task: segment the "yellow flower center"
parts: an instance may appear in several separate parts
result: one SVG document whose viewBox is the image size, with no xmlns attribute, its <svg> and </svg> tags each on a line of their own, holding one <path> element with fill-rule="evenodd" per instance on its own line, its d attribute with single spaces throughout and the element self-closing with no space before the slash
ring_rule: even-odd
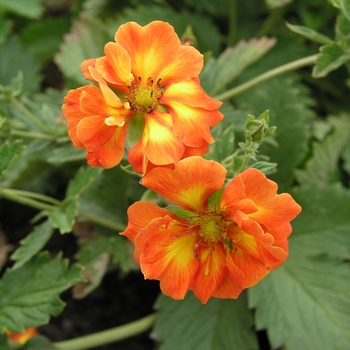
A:
<svg viewBox="0 0 350 350">
<path fill-rule="evenodd" d="M 205 213 L 204 215 L 199 217 L 199 232 L 201 241 L 206 242 L 217 242 L 225 239 L 226 233 L 226 224 L 224 220 L 221 215 L 216 215 Z"/>
<path fill-rule="evenodd" d="M 130 107 L 133 111 L 141 113 L 150 113 L 157 108 L 159 99 L 160 98 L 159 93 L 160 88 L 159 81 L 155 84 L 153 80 L 149 77 L 147 84 L 139 84 L 134 82 L 129 86 L 130 94 L 126 98 L 130 105 Z"/>
</svg>

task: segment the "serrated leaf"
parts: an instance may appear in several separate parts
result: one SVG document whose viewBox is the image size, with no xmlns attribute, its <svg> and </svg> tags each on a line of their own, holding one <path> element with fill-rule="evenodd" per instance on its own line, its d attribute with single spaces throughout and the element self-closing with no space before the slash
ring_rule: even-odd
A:
<svg viewBox="0 0 350 350">
<path fill-rule="evenodd" d="M 258 345 L 254 334 L 252 330 L 252 316 L 246 306 L 246 296 L 244 292 L 237 300 L 221 299 L 212 298 L 205 306 L 197 300 L 192 293 L 189 293 L 184 300 L 175 301 L 163 295 L 160 296 L 155 306 L 160 313 L 152 332 L 152 337 L 160 342 L 159 350 L 171 350 L 175 349 L 188 350 L 230 350 L 234 349 L 247 350 L 251 350 L 258 349 Z"/>
<path fill-rule="evenodd" d="M 57 53 L 54 60 L 66 77 L 73 80 L 80 85 L 84 85 L 88 83 L 82 74 L 81 69 L 81 65 L 84 60 L 92 58 L 96 58 L 104 55 L 104 47 L 107 42 L 113 40 L 113 36 L 109 35 L 106 30 L 105 25 L 100 20 L 91 18 L 84 18 L 79 21 L 74 22 L 70 33 L 65 36 L 63 45 L 62 43 L 59 53 Z"/>
<path fill-rule="evenodd" d="M 241 41 L 234 47 L 228 47 L 217 59 L 211 58 L 206 64 L 200 76 L 201 80 L 201 85 L 206 92 L 210 95 L 213 95 L 221 91 L 231 82 L 247 67 L 258 60 L 269 50 L 275 45 L 275 39 L 270 39 L 263 37 L 258 39 L 254 38 L 247 42 Z"/>
<path fill-rule="evenodd" d="M 311 158 L 307 163 L 305 169 L 301 170 L 297 169 L 295 171 L 297 181 L 302 185 L 314 183 L 324 186 L 331 181 L 333 175 L 338 166 L 339 159 L 350 137 L 350 117 L 345 116 L 341 118 L 329 118 L 329 124 L 334 127 L 334 131 L 321 143 L 313 142 L 313 154 Z"/>
<path fill-rule="evenodd" d="M 12 143 L 11 144 L 7 142 L 2 145 L 0 149 L 0 178 L 1 178 L 4 172 L 10 167 L 12 163 L 21 153 L 24 150 L 25 146 L 23 146 L 21 141 L 16 141 Z"/>
<path fill-rule="evenodd" d="M 292 31 L 308 39 L 318 43 L 325 44 L 332 44 L 333 40 L 326 36 L 318 32 L 313 29 L 303 26 L 297 25 L 293 25 L 291 24 L 286 22 L 286 26 Z"/>
<path fill-rule="evenodd" d="M 0 0 L 0 9 L 9 12 L 13 13 L 20 16 L 32 19 L 37 19 L 40 17 L 44 10 L 43 5 L 40 4 L 40 0 L 10 0 L 12 1 L 4 0 Z"/>
<path fill-rule="evenodd" d="M 79 196 L 89 187 L 90 187 L 93 182 L 99 177 L 102 172 L 102 168 L 82 167 L 78 170 L 78 171 L 73 180 L 71 180 L 68 186 L 66 197 L 75 197 L 75 198 Z"/>
<path fill-rule="evenodd" d="M 22 266 L 43 248 L 53 234 L 53 229 L 52 225 L 50 221 L 45 221 L 45 222 L 35 227 L 35 229 L 24 239 L 20 242 L 21 246 L 12 254 L 11 259 L 16 261 L 12 269 L 14 270 Z"/>
<path fill-rule="evenodd" d="M 59 229 L 60 233 L 62 234 L 71 232 L 75 221 L 75 219 L 78 213 L 77 211 L 78 205 L 77 198 L 67 197 L 62 203 L 61 207 L 57 209 L 51 210 L 48 213 L 49 218 L 55 228 Z"/>
<path fill-rule="evenodd" d="M 39 74 L 40 66 L 35 62 L 31 53 L 23 47 L 17 38 L 13 37 L 8 41 L 0 45 L 0 79 L 1 85 L 6 86 L 10 85 L 12 78 L 16 77 L 19 71 L 22 71 L 24 76 L 23 85 L 23 91 L 28 92 L 35 92 L 39 90 L 40 82 L 40 78 Z"/>
<path fill-rule="evenodd" d="M 69 143 L 59 148 L 55 148 L 52 152 L 51 156 L 47 159 L 48 162 L 54 164 L 60 164 L 73 161 L 79 161 L 85 159 L 86 153 L 87 152 L 82 149 L 78 148 L 73 148 L 71 143 Z"/>
<path fill-rule="evenodd" d="M 321 189 L 315 185 L 302 188 L 294 193 L 294 198 L 303 207 L 302 212 L 293 222 L 293 232 L 290 238 L 290 254 L 286 262 L 279 268 L 271 273 L 248 292 L 250 306 L 255 308 L 256 323 L 257 329 L 267 329 L 272 348 L 285 344 L 288 349 L 296 349 L 341 350 L 347 348 L 350 341 L 349 331 L 350 323 L 350 265 L 344 260 L 350 257 L 350 219 L 349 215 L 350 199 L 349 191 L 336 185 Z"/>
<path fill-rule="evenodd" d="M 234 127 L 232 123 L 228 128 L 225 129 L 221 135 L 217 138 L 216 139 L 214 144 L 212 153 L 213 159 L 219 162 L 223 161 L 226 158 L 230 156 L 234 153 Z"/>
<path fill-rule="evenodd" d="M 345 52 L 336 44 L 325 45 L 320 47 L 320 53 L 316 60 L 315 65 L 313 69 L 312 75 L 314 78 L 318 78 L 323 77 L 327 75 L 332 71 L 338 68 L 346 62 L 350 60 L 350 54 Z"/>
<path fill-rule="evenodd" d="M 126 212 L 129 205 L 127 195 L 130 190 L 129 188 L 132 178 L 119 167 L 115 167 L 115 168 L 104 171 L 100 177 L 83 193 L 79 199 L 79 210 L 89 215 L 96 216 L 103 220 L 104 219 L 122 223 L 126 222 Z M 137 188 L 137 179 L 134 183 L 133 188 Z M 121 226 L 121 232 L 123 229 L 121 224 Z M 140 189 L 142 188 L 140 184 Z"/>
<path fill-rule="evenodd" d="M 27 264 L 16 270 L 7 269 L 0 283 L 0 329 L 6 326 L 13 331 L 18 332 L 23 332 L 27 326 L 32 326 L 37 327 L 48 322 L 51 315 L 58 315 L 62 310 L 64 306 L 64 302 L 59 298 L 60 293 L 69 288 L 74 284 L 83 280 L 80 267 L 74 264 L 68 271 L 68 260 L 62 260 L 59 253 L 52 261 L 48 252 L 42 252 Z"/>
<path fill-rule="evenodd" d="M 268 8 L 272 9 L 285 6 L 286 5 L 292 2 L 294 0 L 265 0 L 266 4 L 268 7 Z"/>
</svg>

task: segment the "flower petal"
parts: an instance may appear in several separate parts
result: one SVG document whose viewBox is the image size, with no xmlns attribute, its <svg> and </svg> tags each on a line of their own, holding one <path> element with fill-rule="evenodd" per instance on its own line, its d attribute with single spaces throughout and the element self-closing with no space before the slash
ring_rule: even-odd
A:
<svg viewBox="0 0 350 350">
<path fill-rule="evenodd" d="M 167 23 L 158 21 L 154 21 L 143 27 L 134 22 L 129 22 L 119 27 L 115 37 L 115 41 L 125 48 L 131 59 L 131 72 L 136 77 L 140 77 L 142 82 L 146 82 L 150 76 L 155 81 L 157 81 L 160 73 L 170 64 L 174 61 L 174 56 L 176 59 L 180 45 L 180 41 L 172 26 Z"/>
<path fill-rule="evenodd" d="M 162 86 L 175 83 L 176 82 L 190 79 L 193 77 L 197 77 L 203 68 L 203 55 L 197 50 L 194 47 L 186 45 L 181 45 L 177 54 L 174 60 L 159 73 L 159 77 L 161 78 L 160 85 Z"/>
<path fill-rule="evenodd" d="M 195 295 L 201 302 L 205 304 L 213 294 L 214 292 L 223 281 L 228 274 L 225 261 L 225 252 L 221 244 L 222 243 L 214 243 L 212 247 L 200 243 L 197 253 L 200 259 L 200 266 L 198 271 L 193 282 L 190 286 L 190 289 L 192 289 Z"/>
<path fill-rule="evenodd" d="M 95 82 L 95 80 L 92 76 L 89 70 L 89 67 L 93 67 L 95 66 L 96 58 L 91 58 L 93 59 L 88 59 L 82 62 L 81 67 L 82 72 L 85 78 L 91 81 Z"/>
<path fill-rule="evenodd" d="M 117 43 L 110 42 L 105 45 L 104 51 L 106 56 L 101 57 L 96 60 L 95 67 L 96 70 L 107 82 L 118 85 L 131 85 L 131 61 L 129 56 L 125 49 L 121 45 Z"/>
<path fill-rule="evenodd" d="M 89 165 L 93 167 L 111 168 L 119 164 L 123 157 L 124 153 L 124 149 L 127 127 L 131 118 L 128 118 L 125 123 L 124 127 L 108 127 L 111 128 L 115 128 L 115 133 L 102 147 L 97 150 L 93 152 L 89 152 L 86 157 Z"/>
<path fill-rule="evenodd" d="M 111 139 L 115 132 L 117 127 L 115 126 L 107 126 L 104 121 L 104 117 L 94 116 L 92 117 L 88 117 L 81 119 L 77 126 L 77 135 L 86 148 L 90 151 L 94 151 L 98 150 L 101 146 Z"/>
<path fill-rule="evenodd" d="M 142 230 L 147 227 L 152 220 L 156 218 L 162 218 L 167 215 L 171 214 L 167 209 L 161 208 L 157 205 L 155 203 L 142 201 L 138 201 L 133 204 L 129 207 L 127 211 L 128 219 L 128 225 L 126 229 L 119 234 L 125 236 L 130 240 L 134 242 L 136 235 Z"/>
<path fill-rule="evenodd" d="M 199 260 L 194 253 L 194 247 L 198 238 L 195 234 L 189 233 L 185 226 L 172 223 L 171 217 L 160 218 L 152 220 L 151 224 L 135 238 L 135 246 L 139 245 L 143 246 L 143 250 L 140 256 L 140 267 L 146 279 L 156 279 L 160 280 L 160 286 L 163 293 L 175 299 L 183 299 L 187 292 L 190 284 L 191 284 L 199 266 Z"/>
<path fill-rule="evenodd" d="M 166 198 L 170 201 L 181 206 L 185 209 L 193 211 L 202 212 L 206 210 L 206 204 L 210 195 L 222 188 L 225 180 L 226 170 L 222 165 L 214 161 L 204 159 L 200 157 L 194 156 L 182 160 L 176 164 L 174 170 L 164 168 L 160 169 L 155 168 L 145 175 L 141 181 L 142 185 L 153 190 Z"/>
<path fill-rule="evenodd" d="M 223 115 L 218 110 L 209 111 L 205 109 L 193 107 L 174 101 L 168 101 L 165 105 L 173 118 L 173 126 L 174 134 L 177 135 L 184 144 L 191 147 L 199 147 L 204 144 L 212 143 L 215 141 L 210 132 L 210 127 L 217 125 L 219 121 L 223 120 Z"/>
<path fill-rule="evenodd" d="M 220 108 L 223 103 L 212 98 L 207 95 L 205 91 L 201 88 L 200 84 L 192 79 L 188 81 L 182 81 L 168 85 L 164 89 L 163 95 L 160 100 L 160 104 L 174 101 L 194 107 L 199 107 L 203 108 L 207 110 L 214 110 Z"/>
<path fill-rule="evenodd" d="M 93 94 L 98 88 L 92 85 L 84 86 L 73 90 L 69 90 L 67 94 L 64 98 L 65 103 L 62 107 L 63 113 L 68 122 L 68 134 L 73 143 L 73 147 L 80 147 L 85 148 L 81 141 L 76 134 L 77 130 L 77 126 L 80 120 L 88 116 L 89 115 L 85 113 L 81 110 L 80 101 L 80 97 L 83 92 L 90 92 Z"/>
<path fill-rule="evenodd" d="M 153 111 L 152 115 L 145 115 L 145 126 L 142 138 L 136 145 L 131 148 L 128 156 L 128 160 L 135 170 L 139 168 L 142 163 L 142 168 L 144 171 L 144 165 L 145 157 L 155 165 L 164 165 L 176 163 L 180 160 L 185 149 L 185 147 L 176 135 L 175 136 L 170 126 L 166 123 L 162 117 L 162 113 L 157 111 Z"/>
</svg>

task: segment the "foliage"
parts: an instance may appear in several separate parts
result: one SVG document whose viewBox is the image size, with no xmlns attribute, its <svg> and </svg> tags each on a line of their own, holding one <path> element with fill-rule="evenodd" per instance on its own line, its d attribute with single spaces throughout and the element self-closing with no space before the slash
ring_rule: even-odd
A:
<svg viewBox="0 0 350 350">
<path fill-rule="evenodd" d="M 131 20 L 144 25 L 155 19 L 170 22 L 180 38 L 190 32 L 194 45 L 204 56 L 204 67 L 200 75 L 201 86 L 211 97 L 224 101 L 221 109 L 225 119 L 211 130 L 215 140 L 205 157 L 220 162 L 226 169 L 229 180 L 247 167 L 256 167 L 277 183 L 281 192 L 290 192 L 302 208 L 302 212 L 292 223 L 293 231 L 289 240 L 289 257 L 285 263 L 235 300 L 212 299 L 204 306 L 190 292 L 184 300 L 173 300 L 161 295 L 155 305 L 158 317 L 150 335 L 161 349 L 257 349 L 270 348 L 336 350 L 349 349 L 350 309 L 350 260 L 349 221 L 350 137 L 349 79 L 350 65 L 350 4 L 348 0 L 311 1 L 291 0 L 239 1 L 149 0 L 116 1 L 82 0 L 71 1 L 45 0 L 0 0 L 0 225 L 8 242 L 5 252 L 14 249 L 0 273 L 0 349 L 14 349 L 3 333 L 4 327 L 21 332 L 28 326 L 39 327 L 50 322 L 51 317 L 60 314 L 65 306 L 59 295 L 72 287 L 75 298 L 85 298 L 97 288 L 112 269 L 129 276 L 138 267 L 133 258 L 133 249 L 119 233 L 126 228 L 128 206 L 141 199 L 168 205 L 160 197 L 142 187 L 137 176 L 128 165 L 125 157 L 120 166 L 110 169 L 91 168 L 86 165 L 85 152 L 72 146 L 61 109 L 67 90 L 90 84 L 81 73 L 81 61 L 103 55 L 104 44 L 112 40 L 119 26 Z M 5 215 L 5 207 L 12 208 L 14 217 L 21 219 L 15 202 L 32 216 L 31 229 L 18 233 Z M 73 235 L 77 252 L 62 260 L 62 253 L 50 248 L 55 236 Z M 30 340 L 22 349 L 51 348 L 49 340 L 41 336 Z M 262 345 L 261 335 L 266 332 L 267 344 Z"/>
</svg>

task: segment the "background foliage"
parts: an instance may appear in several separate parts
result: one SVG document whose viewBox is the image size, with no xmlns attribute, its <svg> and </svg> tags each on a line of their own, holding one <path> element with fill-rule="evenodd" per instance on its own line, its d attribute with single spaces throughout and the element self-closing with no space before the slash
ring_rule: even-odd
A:
<svg viewBox="0 0 350 350">
<path fill-rule="evenodd" d="M 291 0 L 200 0 L 118 0 L 0 0 L 0 209 L 2 230 L 0 234 L 0 333 L 4 326 L 18 332 L 29 326 L 42 326 L 64 309 L 61 292 L 73 287 L 75 298 L 88 297 L 113 270 L 121 276 L 130 275 L 138 268 L 132 258 L 132 248 L 118 233 L 125 228 L 127 207 L 140 198 L 150 196 L 138 183 L 139 178 L 127 172 L 127 162 L 110 171 L 86 167 L 85 152 L 72 148 L 61 111 L 62 99 L 68 90 L 86 84 L 80 70 L 82 60 L 102 55 L 105 43 L 113 40 L 115 32 L 121 24 L 132 20 L 144 25 L 153 20 L 169 21 L 181 38 L 190 29 L 196 40 L 193 45 L 205 55 L 205 67 L 200 76 L 202 86 L 210 96 L 216 97 L 265 72 L 294 60 L 319 53 L 315 65 L 275 77 L 226 99 L 222 108 L 226 119 L 212 131 L 216 141 L 207 157 L 222 162 L 233 177 L 232 156 L 243 136 L 247 114 L 259 115 L 269 109 L 270 125 L 278 126 L 273 140 L 268 140 L 259 149 L 257 159 L 269 177 L 278 183 L 280 191 L 291 192 L 304 211 L 293 221 L 293 233 L 290 238 L 290 255 L 286 263 L 235 300 L 212 299 L 204 306 L 189 293 L 184 301 L 175 301 L 161 295 L 155 304 L 159 317 L 150 335 L 160 349 L 266 349 L 270 348 L 342 350 L 350 348 L 350 194 L 349 190 L 350 152 L 349 62 L 350 58 L 350 4 L 348 0 L 311 1 Z M 57 233 L 71 236 L 77 251 L 62 258 L 59 247 L 50 244 Z M 26 350 L 42 344 L 49 349 L 52 345 L 43 337 L 26 344 Z M 9 349 L 6 338 L 0 335 L 0 349 Z"/>
</svg>

